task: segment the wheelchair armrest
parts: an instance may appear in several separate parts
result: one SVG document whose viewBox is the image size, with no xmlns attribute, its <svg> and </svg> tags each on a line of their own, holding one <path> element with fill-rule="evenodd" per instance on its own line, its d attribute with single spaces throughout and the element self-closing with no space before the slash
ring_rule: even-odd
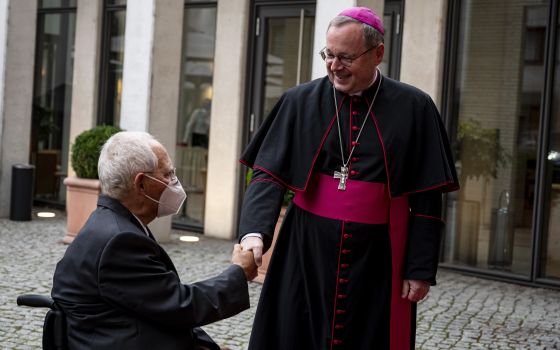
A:
<svg viewBox="0 0 560 350">
<path fill-rule="evenodd" d="M 17 298 L 17 306 L 42 307 L 46 307 L 54 310 L 57 309 L 55 304 L 53 300 L 50 296 L 33 294 L 27 294 L 23 295 L 19 295 Z"/>
</svg>

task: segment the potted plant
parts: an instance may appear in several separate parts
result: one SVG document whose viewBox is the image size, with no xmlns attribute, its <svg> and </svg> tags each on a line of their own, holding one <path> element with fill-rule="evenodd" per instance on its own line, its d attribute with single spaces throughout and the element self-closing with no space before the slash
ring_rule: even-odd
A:
<svg viewBox="0 0 560 350">
<path fill-rule="evenodd" d="M 63 181 L 67 188 L 67 199 L 66 203 L 67 215 L 67 230 L 66 235 L 63 239 L 64 243 L 68 244 L 72 242 L 74 238 L 85 223 L 90 214 L 95 210 L 100 189 L 100 184 L 98 179 L 97 166 L 101 149 L 104 143 L 114 134 L 122 130 L 118 127 L 106 125 L 98 125 L 91 129 L 84 131 L 77 136 L 71 148 L 71 165 L 77 176 L 69 176 Z"/>
</svg>

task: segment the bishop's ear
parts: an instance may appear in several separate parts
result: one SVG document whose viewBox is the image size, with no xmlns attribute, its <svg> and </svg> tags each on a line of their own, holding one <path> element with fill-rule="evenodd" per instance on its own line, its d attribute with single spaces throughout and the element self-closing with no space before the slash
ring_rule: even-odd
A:
<svg viewBox="0 0 560 350">
<path fill-rule="evenodd" d="M 382 62 L 384 55 L 384 49 L 385 47 L 383 43 L 380 43 L 376 49 L 375 50 L 375 55 L 376 65 L 382 64 L 380 63 Z"/>
</svg>

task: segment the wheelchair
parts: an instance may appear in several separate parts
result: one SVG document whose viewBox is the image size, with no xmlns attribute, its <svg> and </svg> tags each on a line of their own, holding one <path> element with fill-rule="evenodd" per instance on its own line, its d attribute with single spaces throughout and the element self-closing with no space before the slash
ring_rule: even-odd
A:
<svg viewBox="0 0 560 350">
<path fill-rule="evenodd" d="M 42 345 L 44 350 L 68 350 L 67 343 L 66 318 L 62 310 L 54 301 L 50 296 L 31 294 L 17 296 L 17 306 L 42 307 L 49 308 L 44 320 L 43 328 Z"/>
</svg>

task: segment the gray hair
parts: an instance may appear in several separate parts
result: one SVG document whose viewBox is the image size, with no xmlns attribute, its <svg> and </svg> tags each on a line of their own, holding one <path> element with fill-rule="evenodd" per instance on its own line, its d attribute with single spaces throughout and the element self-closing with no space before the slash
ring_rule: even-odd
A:
<svg viewBox="0 0 560 350">
<path fill-rule="evenodd" d="M 382 34 L 370 25 L 361 22 L 353 18 L 346 16 L 335 16 L 330 22 L 328 26 L 327 31 L 332 27 L 340 27 L 345 25 L 349 23 L 356 23 L 362 25 L 363 34 L 364 42 L 367 48 L 372 48 L 384 42 L 384 38 Z"/>
<path fill-rule="evenodd" d="M 149 172 L 157 170 L 158 164 L 158 159 L 152 148 L 160 143 L 151 135 L 145 132 L 123 131 L 115 134 L 108 139 L 102 148 L 98 164 L 98 170 L 101 187 L 101 193 L 116 199 L 123 199 L 132 187 L 135 175 L 141 172 Z"/>
</svg>

